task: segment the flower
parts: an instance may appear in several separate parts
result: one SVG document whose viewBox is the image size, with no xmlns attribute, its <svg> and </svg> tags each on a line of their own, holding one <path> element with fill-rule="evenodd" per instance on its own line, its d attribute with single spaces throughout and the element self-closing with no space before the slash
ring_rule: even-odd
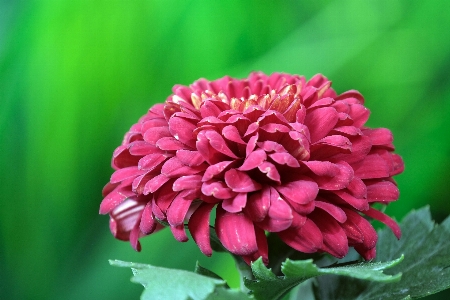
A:
<svg viewBox="0 0 450 300">
<path fill-rule="evenodd" d="M 210 239 L 210 214 L 215 209 L 215 230 L 222 245 L 230 252 L 243 258 L 248 263 L 262 256 L 264 262 L 268 263 L 267 232 L 277 234 L 282 241 L 294 249 L 305 253 L 326 252 L 338 258 L 344 257 L 351 246 L 367 260 L 375 257 L 377 234 L 366 217 L 378 220 L 390 227 L 397 238 L 401 235 L 400 228 L 395 221 L 372 206 L 376 203 L 386 204 L 398 199 L 399 191 L 392 177 L 404 169 L 402 158 L 394 153 L 392 132 L 383 128 L 372 129 L 364 126 L 369 116 L 369 111 L 363 104 L 365 99 L 358 91 L 350 90 L 339 95 L 330 87 L 332 83 L 319 73 L 307 82 L 303 76 L 275 73 L 270 76 L 256 71 L 243 80 L 226 77 L 210 82 L 202 78 L 189 86 L 176 85 L 164 104 L 156 104 L 127 132 L 121 145 L 114 152 L 111 165 L 115 170 L 103 191 L 104 198 L 100 207 L 100 213 L 110 215 L 110 229 L 116 238 L 130 241 L 135 250 L 140 250 L 139 238 L 157 231 L 167 223 L 177 241 L 187 241 L 186 224 L 194 240 L 205 255 L 212 255 Z"/>
</svg>

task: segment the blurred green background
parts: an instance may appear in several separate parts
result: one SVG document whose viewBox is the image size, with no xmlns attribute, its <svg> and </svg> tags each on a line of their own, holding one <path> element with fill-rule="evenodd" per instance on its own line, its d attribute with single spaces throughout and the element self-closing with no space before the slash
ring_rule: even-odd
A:
<svg viewBox="0 0 450 300">
<path fill-rule="evenodd" d="M 212 258 L 203 257 L 193 242 L 182 244 L 175 241 L 168 230 L 142 239 L 143 251 L 137 254 L 128 243 L 115 240 L 109 232 L 108 217 L 98 215 L 102 187 L 111 176 L 110 159 L 114 148 L 119 145 L 124 134 L 151 105 L 165 100 L 174 84 L 188 84 L 201 77 L 212 80 L 227 75 L 244 78 L 250 71 L 261 70 L 267 73 L 278 71 L 305 75 L 309 78 L 316 73 L 323 73 L 333 81 L 333 87 L 339 92 L 357 88 L 363 95 L 372 113 L 368 126 L 390 128 L 394 134 L 397 151 L 405 159 L 406 171 L 397 178 L 402 198 L 387 209 L 400 220 L 409 210 L 429 204 L 435 219 L 440 221 L 450 213 L 450 205 L 447 198 L 450 161 L 450 78 L 450 12 L 445 1 L 378 0 L 374 1 L 347 0 L 341 1 L 194 1 L 44 0 L 38 1 L 0 0 L 0 267 L 0 299 L 137 299 L 143 288 L 129 282 L 130 270 L 109 267 L 108 259 L 118 259 L 193 270 L 195 258 L 229 280 L 232 286 L 239 285 L 231 260 L 227 255 L 214 254 Z"/>
</svg>

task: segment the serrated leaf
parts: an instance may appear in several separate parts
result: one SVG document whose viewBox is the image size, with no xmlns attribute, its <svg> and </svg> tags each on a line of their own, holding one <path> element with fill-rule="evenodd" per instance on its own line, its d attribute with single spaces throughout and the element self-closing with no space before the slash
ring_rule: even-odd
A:
<svg viewBox="0 0 450 300">
<path fill-rule="evenodd" d="M 383 274 L 383 270 L 394 266 L 403 260 L 403 255 L 401 257 L 393 261 L 382 263 L 357 263 L 341 265 L 336 265 L 332 267 L 320 268 L 315 265 L 312 259 L 307 260 L 295 261 L 287 259 L 282 265 L 281 271 L 285 276 L 277 276 L 269 269 L 264 266 L 260 258 L 252 264 L 252 270 L 256 280 L 245 279 L 245 284 L 253 293 L 256 299 L 260 300 L 279 299 L 294 287 L 310 278 L 329 274 L 347 276 L 367 280 L 383 282 L 391 282 L 400 280 L 401 273 L 394 276 Z"/>
<path fill-rule="evenodd" d="M 116 260 L 110 260 L 110 264 L 114 266 L 124 267 L 128 267 L 132 269 L 134 275 L 131 279 L 132 282 L 139 283 L 143 285 L 145 289 L 140 299 L 146 299 L 150 300 L 157 299 L 177 299 L 184 300 L 191 299 L 195 300 L 216 299 L 230 299 L 243 300 L 249 298 L 245 294 L 230 290 L 225 288 L 225 281 L 182 270 L 176 270 L 135 263 Z"/>
<path fill-rule="evenodd" d="M 405 258 L 402 263 L 387 272 L 393 273 L 402 272 L 403 276 L 400 282 L 387 285 L 373 282 L 365 282 L 357 279 L 331 276 L 318 277 L 315 289 L 316 298 L 321 300 L 330 299 L 362 299 L 366 300 L 377 299 L 411 299 L 420 298 L 441 291 L 450 287 L 450 216 L 441 225 L 435 225 L 431 218 L 429 207 L 425 208 L 409 213 L 400 224 L 403 236 L 399 242 L 387 228 L 378 231 L 379 239 L 377 245 L 377 261 L 389 260 L 404 252 Z"/>
</svg>

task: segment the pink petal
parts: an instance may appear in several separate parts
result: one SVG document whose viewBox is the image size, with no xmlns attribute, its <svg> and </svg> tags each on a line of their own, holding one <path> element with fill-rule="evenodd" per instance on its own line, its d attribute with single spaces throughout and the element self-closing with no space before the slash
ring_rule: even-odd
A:
<svg viewBox="0 0 450 300">
<path fill-rule="evenodd" d="M 344 223 L 347 219 L 347 217 L 345 213 L 341 208 L 330 203 L 315 200 L 315 205 L 316 207 L 321 209 L 326 212 L 330 215 L 336 220 L 340 223 Z"/>
<path fill-rule="evenodd" d="M 148 143 L 144 141 L 137 141 L 130 143 L 128 147 L 130 155 L 139 156 L 143 156 L 154 153 L 163 153 L 161 150 L 154 145 Z"/>
<path fill-rule="evenodd" d="M 131 155 L 126 145 L 122 145 L 115 149 L 113 156 L 111 165 L 115 170 L 127 167 L 136 166 L 138 162 L 141 157 L 137 156 Z"/>
<path fill-rule="evenodd" d="M 164 163 L 161 170 L 161 174 L 163 174 L 169 177 L 175 177 L 185 175 L 192 175 L 201 172 L 205 168 L 202 166 L 190 167 L 185 165 L 176 157 L 172 157 Z"/>
<path fill-rule="evenodd" d="M 188 241 L 188 238 L 185 231 L 184 225 L 180 225 L 176 226 L 170 226 L 170 229 L 175 239 L 180 242 L 184 242 Z"/>
<path fill-rule="evenodd" d="M 244 256 L 243 257 L 244 261 L 249 265 L 260 257 L 261 257 L 264 264 L 268 265 L 269 261 L 268 256 L 268 244 L 266 236 L 264 230 L 261 229 L 257 227 L 254 227 L 255 231 L 256 238 L 258 250 L 254 253 L 250 255 Z"/>
<path fill-rule="evenodd" d="M 203 176 L 202 181 L 207 181 L 215 177 L 220 174 L 225 170 L 229 169 L 230 165 L 235 161 L 223 161 L 216 164 L 210 165 L 205 171 Z M 220 177 L 222 176 L 217 176 Z"/>
<path fill-rule="evenodd" d="M 231 213 L 227 212 L 218 205 L 216 215 L 216 232 L 220 241 L 227 250 L 236 255 L 250 255 L 258 250 L 254 226 L 251 220 L 243 213 Z"/>
<path fill-rule="evenodd" d="M 320 229 L 322 233 L 323 237 L 323 245 L 321 249 L 329 253 L 334 256 L 339 258 L 343 258 L 348 252 L 348 242 L 347 237 L 344 231 L 334 218 L 332 218 L 328 215 L 319 210 L 311 214 L 311 218 Z"/>
<path fill-rule="evenodd" d="M 279 195 L 274 188 L 270 188 L 271 192 L 270 199 L 270 206 L 266 218 L 262 222 L 256 223 L 262 228 L 270 232 L 279 232 L 285 230 L 291 226 L 294 218 L 293 213 L 291 208 Z"/>
<path fill-rule="evenodd" d="M 169 128 L 170 132 L 173 137 L 189 147 L 194 148 L 195 146 L 195 138 L 193 134 L 194 129 L 196 129 L 196 126 L 189 121 L 184 118 L 180 117 L 171 117 L 169 121 Z"/>
<path fill-rule="evenodd" d="M 243 193 L 246 192 L 252 192 L 260 189 L 261 185 L 250 178 L 250 176 L 243 172 L 239 171 L 235 169 L 231 169 L 226 172 L 224 177 L 225 179 L 226 184 L 235 192 Z"/>
<path fill-rule="evenodd" d="M 361 162 L 353 165 L 354 171 L 356 176 L 362 179 L 385 178 L 390 177 L 390 172 L 389 174 L 390 169 L 383 158 L 377 154 L 370 154 Z"/>
<path fill-rule="evenodd" d="M 191 200 L 187 200 L 183 198 L 179 193 L 173 200 L 170 206 L 167 211 L 167 219 L 169 223 L 171 226 L 175 226 L 182 225 L 184 222 L 185 217 L 192 202 Z"/>
<path fill-rule="evenodd" d="M 212 196 L 219 199 L 227 199 L 236 196 L 236 193 L 231 190 L 224 182 L 220 181 L 209 180 L 209 181 L 204 182 L 202 185 L 201 191 L 204 195 L 208 196 Z"/>
<path fill-rule="evenodd" d="M 246 157 L 248 157 L 254 150 L 256 146 L 257 141 L 259 137 L 259 135 L 257 134 L 253 136 L 249 139 L 249 140 L 246 147 Z"/>
<path fill-rule="evenodd" d="M 105 214 L 109 213 L 124 201 L 137 195 L 133 192 L 132 192 L 130 187 L 117 187 L 117 188 L 106 196 L 101 203 L 99 213 L 101 214 Z"/>
<path fill-rule="evenodd" d="M 334 108 L 330 107 L 322 107 L 324 108 L 319 108 L 311 111 L 307 113 L 304 124 L 308 127 L 310 132 L 311 138 L 311 142 L 314 143 L 327 136 L 330 131 L 334 128 L 338 120 L 338 113 Z"/>
<path fill-rule="evenodd" d="M 156 143 L 156 145 L 159 149 L 169 151 L 174 151 L 184 149 L 186 148 L 186 144 L 185 146 L 184 144 L 173 137 L 166 137 L 159 139 Z"/>
<path fill-rule="evenodd" d="M 305 224 L 299 228 L 295 228 L 291 227 L 286 230 L 282 231 L 278 233 L 279 237 L 288 245 L 293 248 L 301 252 L 308 253 L 314 253 L 318 251 L 323 245 L 323 238 L 322 234 L 320 230 L 314 222 L 309 219 L 306 219 Z"/>
<path fill-rule="evenodd" d="M 318 185 L 320 189 L 329 190 L 337 190 L 345 188 L 349 185 L 354 176 L 352 167 L 345 162 L 340 162 L 335 164 L 328 162 L 314 161 L 304 162 L 304 163 L 316 176 L 312 175 L 311 177 Z"/>
<path fill-rule="evenodd" d="M 150 234 L 155 231 L 157 223 L 157 222 L 154 218 L 152 211 L 152 202 L 148 202 L 144 208 L 144 209 L 142 213 L 141 219 L 139 227 L 143 234 L 146 235 Z"/>
<path fill-rule="evenodd" d="M 359 198 L 367 198 L 367 190 L 366 186 L 363 181 L 359 178 L 354 176 L 350 183 L 347 187 L 347 189 L 354 197 Z"/>
<path fill-rule="evenodd" d="M 280 186 L 274 187 L 288 200 L 300 204 L 307 204 L 312 201 L 316 198 L 319 190 L 317 183 L 311 180 L 306 179 L 304 180 L 299 180 L 287 183 Z"/>
<path fill-rule="evenodd" d="M 265 151 L 260 149 L 255 151 L 251 152 L 245 160 L 241 167 L 238 168 L 238 170 L 243 171 L 247 171 L 255 168 L 259 166 L 266 160 L 267 156 Z"/>
<path fill-rule="evenodd" d="M 242 139 L 238 130 L 235 126 L 229 125 L 227 126 L 225 126 L 222 130 L 222 135 L 227 139 L 230 141 L 235 142 L 239 144 L 246 144 Z"/>
<path fill-rule="evenodd" d="M 160 138 L 167 137 L 172 137 L 172 135 L 170 132 L 168 127 L 152 127 L 154 128 L 149 128 L 144 134 L 144 140 L 149 143 L 155 145 L 156 145 L 156 143 Z"/>
<path fill-rule="evenodd" d="M 357 198 L 342 190 L 333 191 L 334 195 L 335 194 L 347 203 L 349 204 L 358 210 L 362 211 L 366 211 L 369 207 L 369 205 L 367 199 L 361 198 Z"/>
<path fill-rule="evenodd" d="M 389 227 L 390 227 L 397 239 L 400 239 L 401 235 L 401 230 L 397 223 L 395 221 L 385 214 L 381 212 L 370 207 L 367 211 L 364 211 L 364 214 L 385 224 Z"/>
<path fill-rule="evenodd" d="M 141 169 L 146 171 L 150 171 L 156 168 L 157 167 L 168 158 L 172 156 L 171 155 L 157 154 L 149 154 L 140 159 L 138 166 L 140 170 Z"/>
<path fill-rule="evenodd" d="M 199 247 L 202 253 L 208 256 L 212 256 L 212 250 L 210 242 L 210 220 L 210 214 L 215 204 L 202 203 L 195 211 L 190 218 L 188 223 L 188 227 L 191 234 L 194 240 Z"/>
<path fill-rule="evenodd" d="M 261 190 L 250 194 L 248 199 L 247 204 L 244 209 L 244 211 L 248 217 L 252 220 L 256 222 L 261 222 L 266 216 L 270 205 L 271 189 L 272 188 L 266 187 Z"/>
<path fill-rule="evenodd" d="M 385 128 L 377 128 L 375 129 L 366 129 L 364 130 L 364 134 L 370 138 L 372 145 L 381 146 L 385 146 L 392 150 L 394 148 L 392 144 L 393 140 L 393 136 L 391 131 Z"/>
<path fill-rule="evenodd" d="M 368 249 L 375 248 L 376 244 L 378 238 L 377 233 L 371 224 L 362 216 L 358 213 L 350 209 L 343 208 L 347 216 L 347 221 L 341 225 L 344 230 L 351 239 L 356 240 L 360 240 L 359 242 L 364 248 Z"/>
<path fill-rule="evenodd" d="M 191 167 L 196 166 L 198 166 L 204 162 L 205 160 L 201 154 L 201 153 L 197 151 L 184 150 L 180 150 L 176 152 L 176 156 L 183 164 Z"/>
<path fill-rule="evenodd" d="M 141 245 L 139 241 L 140 233 L 139 223 L 138 221 L 132 230 L 131 229 L 130 236 L 130 243 L 133 248 L 138 252 L 142 251 L 141 250 Z"/>
<path fill-rule="evenodd" d="M 271 163 L 266 161 L 267 162 L 263 162 L 258 168 L 262 173 L 265 173 L 268 178 L 278 183 L 281 183 L 280 175 L 276 167 L 276 166 Z"/>
<path fill-rule="evenodd" d="M 350 105 L 350 110 L 349 114 L 353 120 L 354 121 L 353 126 L 357 127 L 361 127 L 365 124 L 369 117 L 370 113 L 370 112 L 366 107 L 361 104 L 352 104 L 354 105 Z"/>
<path fill-rule="evenodd" d="M 367 198 L 369 202 L 390 202 L 399 199 L 399 191 L 396 185 L 389 181 L 381 181 L 371 184 L 367 184 Z"/>
<path fill-rule="evenodd" d="M 116 183 L 120 182 L 129 178 L 134 178 L 146 172 L 142 170 L 139 170 L 137 166 L 132 166 L 134 167 L 129 167 L 123 168 L 118 170 L 113 173 L 110 179 L 110 183 Z"/>
<path fill-rule="evenodd" d="M 201 179 L 201 175 L 189 175 L 185 176 L 182 176 L 176 179 L 174 183 L 173 184 L 173 189 L 174 191 L 178 191 L 190 189 L 197 189 L 201 188 L 202 183 Z"/>
<path fill-rule="evenodd" d="M 205 132 L 205 136 L 209 141 L 210 145 L 216 150 L 232 158 L 237 158 L 237 157 L 230 149 L 226 143 L 222 136 L 215 131 L 211 130 L 209 130 Z"/>
<path fill-rule="evenodd" d="M 235 213 L 243 211 L 242 210 L 244 206 L 245 208 L 247 201 L 247 193 L 239 193 L 233 198 L 231 198 L 223 200 L 222 204 L 222 208 L 227 211 L 231 213 Z"/>
<path fill-rule="evenodd" d="M 393 163 L 393 167 L 391 171 L 390 172 L 390 176 L 393 176 L 402 173 L 404 170 L 404 163 L 402 159 L 399 155 L 395 154 L 392 154 Z"/>
<path fill-rule="evenodd" d="M 145 185 L 143 194 L 146 195 L 153 193 L 156 191 L 168 181 L 170 180 L 170 178 L 163 174 L 161 174 L 156 176 L 147 182 Z"/>
<path fill-rule="evenodd" d="M 282 152 L 283 153 L 274 153 L 269 155 L 270 158 L 277 163 L 281 165 L 286 165 L 290 167 L 296 168 L 300 167 L 300 165 L 297 159 L 292 156 L 291 154 Z"/>
<path fill-rule="evenodd" d="M 139 225 L 140 218 L 143 210 L 146 204 L 145 202 L 137 201 L 133 199 L 128 199 L 123 202 L 112 210 L 110 213 L 111 220 L 110 223 L 110 228 L 113 235 L 117 238 L 123 240 L 129 240 L 130 236 L 129 237 L 130 233 L 136 225 Z"/>
</svg>

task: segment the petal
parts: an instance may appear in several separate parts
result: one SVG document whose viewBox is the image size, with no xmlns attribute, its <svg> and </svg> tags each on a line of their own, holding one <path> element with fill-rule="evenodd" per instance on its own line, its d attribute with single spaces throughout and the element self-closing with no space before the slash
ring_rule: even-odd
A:
<svg viewBox="0 0 450 300">
<path fill-rule="evenodd" d="M 386 178 L 390 176 L 390 169 L 388 165 L 385 161 L 380 155 L 376 154 L 369 154 L 363 161 L 353 165 L 354 171 L 356 176 L 362 179 L 382 178 Z"/>
<path fill-rule="evenodd" d="M 188 238 L 185 231 L 184 225 L 180 225 L 176 226 L 170 226 L 170 229 L 175 239 L 180 242 L 184 242 L 188 241 Z"/>
<path fill-rule="evenodd" d="M 367 199 L 363 198 L 357 198 L 351 195 L 343 190 L 339 190 L 337 191 L 333 191 L 334 194 L 341 198 L 341 199 L 355 208 L 360 211 L 366 211 L 369 207 L 369 205 Z"/>
<path fill-rule="evenodd" d="M 314 222 L 309 219 L 306 219 L 305 224 L 299 228 L 295 228 L 291 227 L 284 231 L 278 233 L 279 237 L 288 245 L 293 248 L 301 252 L 308 253 L 314 253 L 321 249 L 323 245 L 323 238 L 322 234 L 320 230 Z"/>
<path fill-rule="evenodd" d="M 136 225 L 139 225 L 141 215 L 146 203 L 141 201 L 138 201 L 134 199 L 127 199 L 115 208 L 110 213 L 111 220 L 110 221 L 110 228 L 112 233 L 117 239 L 124 240 L 129 240 L 130 236 L 129 237 L 130 233 Z"/>
<path fill-rule="evenodd" d="M 170 206 L 167 211 L 167 219 L 168 223 L 172 226 L 178 226 L 183 224 L 187 213 L 192 202 L 192 200 L 187 200 L 182 197 L 179 193 L 173 200 Z"/>
<path fill-rule="evenodd" d="M 255 168 L 259 166 L 266 160 L 267 156 L 265 151 L 260 149 L 255 151 L 251 152 L 245 160 L 241 167 L 238 168 L 238 170 L 243 171 L 247 171 Z"/>
<path fill-rule="evenodd" d="M 321 209 L 326 212 L 330 215 L 337 221 L 340 223 L 344 223 L 347 219 L 347 217 L 344 211 L 340 208 L 339 207 L 327 202 L 319 201 L 315 200 L 315 205 L 316 207 Z"/>
<path fill-rule="evenodd" d="M 254 226 L 251 220 L 243 213 L 231 213 L 227 212 L 218 205 L 216 215 L 216 232 L 219 239 L 227 250 L 236 255 L 250 255 L 256 252 L 258 248 Z"/>
<path fill-rule="evenodd" d="M 168 127 L 152 127 L 154 128 L 149 128 L 144 134 L 144 140 L 149 143 L 153 145 L 156 145 L 157 141 L 161 138 L 166 137 L 172 137 L 172 135 L 170 132 Z"/>
<path fill-rule="evenodd" d="M 281 153 L 274 153 L 269 155 L 270 158 L 277 163 L 281 165 L 286 165 L 290 167 L 296 168 L 300 167 L 300 165 L 297 159 L 292 156 L 292 155 L 288 153 L 283 152 Z"/>
<path fill-rule="evenodd" d="M 390 227 L 397 239 L 400 239 L 401 235 L 401 230 L 397 223 L 391 218 L 385 214 L 381 212 L 370 207 L 368 210 L 364 211 L 364 214 L 385 224 L 389 227 Z"/>
<path fill-rule="evenodd" d="M 249 218 L 255 222 L 259 222 L 263 220 L 266 216 L 270 205 L 271 189 L 272 188 L 266 187 L 261 190 L 250 194 L 248 199 L 247 204 L 244 209 L 244 211 Z"/>
<path fill-rule="evenodd" d="M 306 204 L 314 200 L 317 196 L 319 190 L 317 183 L 308 179 L 303 180 L 299 180 L 287 183 L 281 186 L 274 187 L 288 200 L 300 204 Z"/>
<path fill-rule="evenodd" d="M 345 232 L 336 220 L 318 209 L 317 211 L 310 215 L 311 218 L 320 229 L 323 237 L 323 245 L 321 249 L 329 253 L 334 256 L 339 258 L 343 258 L 348 252 L 348 241 Z"/>
<path fill-rule="evenodd" d="M 195 211 L 190 218 L 188 223 L 188 227 L 191 234 L 194 240 L 199 247 L 202 253 L 208 256 L 212 256 L 212 250 L 210 242 L 210 214 L 215 204 L 202 203 Z"/>
<path fill-rule="evenodd" d="M 247 193 L 239 193 L 233 198 L 231 198 L 223 200 L 222 205 L 223 209 L 231 213 L 235 213 L 243 211 L 242 210 L 244 206 L 245 208 L 247 201 Z"/>
<path fill-rule="evenodd" d="M 254 253 L 250 255 L 244 256 L 242 257 L 247 264 L 249 265 L 260 257 L 261 257 L 264 264 L 268 265 L 269 261 L 268 256 L 268 244 L 266 236 L 264 230 L 261 229 L 257 227 L 254 227 L 256 236 L 257 246 L 258 250 Z"/>
<path fill-rule="evenodd" d="M 157 167 L 168 158 L 172 156 L 173 155 L 159 154 L 149 154 L 140 159 L 138 165 L 139 169 L 145 170 L 146 171 L 150 171 L 156 168 Z"/>
<path fill-rule="evenodd" d="M 106 196 L 101 203 L 99 213 L 102 214 L 106 214 L 110 212 L 119 205 L 127 199 L 128 199 L 137 195 L 132 191 L 130 187 L 125 187 L 119 186 Z"/>
<path fill-rule="evenodd" d="M 242 139 L 238 130 L 235 126 L 229 125 L 227 126 L 225 126 L 222 130 L 222 135 L 227 139 L 233 142 L 235 142 L 239 144 L 246 144 Z"/>
<path fill-rule="evenodd" d="M 369 137 L 372 144 L 372 145 L 379 146 L 383 146 L 387 147 L 392 150 L 394 149 L 394 148 L 392 144 L 393 140 L 393 136 L 391 131 L 385 128 L 377 128 L 373 129 L 366 129 L 363 131 L 365 135 Z"/>
<path fill-rule="evenodd" d="M 182 176 L 176 179 L 174 183 L 173 184 L 173 189 L 174 191 L 178 191 L 190 189 L 200 189 L 202 184 L 201 177 L 202 179 L 201 175 L 189 175 L 185 176 Z"/>
<path fill-rule="evenodd" d="M 320 189 L 329 190 L 337 190 L 345 188 L 349 185 L 354 176 L 352 167 L 345 162 L 341 162 L 334 164 L 329 162 L 315 161 L 310 161 L 308 162 L 302 162 L 315 174 L 310 176 L 318 185 Z"/>
<path fill-rule="evenodd" d="M 176 157 L 172 157 L 164 163 L 161 170 L 161 174 L 163 174 L 167 176 L 168 177 L 175 177 L 185 175 L 192 175 L 200 172 L 204 170 L 205 166 L 201 166 L 190 167 L 185 165 Z"/>
<path fill-rule="evenodd" d="M 279 232 L 285 230 L 291 226 L 294 218 L 293 213 L 291 208 L 279 195 L 274 188 L 270 188 L 271 193 L 270 198 L 270 206 L 266 218 L 261 222 L 257 223 L 258 226 L 270 232 Z"/>
<path fill-rule="evenodd" d="M 357 127 L 361 127 L 365 124 L 369 117 L 370 113 L 369 109 L 367 109 L 364 105 L 360 104 L 354 104 L 350 105 L 350 110 L 349 114 L 353 120 L 354 121 L 353 126 Z"/>
<path fill-rule="evenodd" d="M 382 181 L 371 184 L 367 184 L 367 198 L 369 202 L 389 202 L 397 200 L 399 197 L 399 191 L 396 185 L 389 181 Z"/>
<path fill-rule="evenodd" d="M 157 223 L 153 215 L 152 210 L 152 202 L 148 202 L 144 208 L 144 209 L 142 213 L 141 219 L 139 227 L 143 234 L 146 235 L 150 234 L 155 231 Z"/>
<path fill-rule="evenodd" d="M 371 249 L 375 247 L 378 238 L 377 233 L 371 224 L 362 216 L 358 213 L 350 209 L 343 208 L 347 216 L 347 221 L 341 225 L 344 230 L 349 238 L 349 241 L 357 241 L 363 247 L 367 249 Z"/>
<path fill-rule="evenodd" d="M 186 119 L 181 117 L 172 116 L 169 121 L 169 125 L 168 129 L 170 130 L 171 136 L 178 140 L 189 147 L 194 148 L 195 146 L 195 138 L 193 134 L 194 129 L 196 129 L 196 126 Z"/>
<path fill-rule="evenodd" d="M 133 248 L 138 252 L 142 251 L 141 250 L 141 245 L 139 241 L 140 234 L 140 230 L 139 223 L 141 222 L 137 222 L 133 229 L 131 230 L 129 240 L 130 238 L 130 243 Z"/>
<path fill-rule="evenodd" d="M 110 179 L 110 183 L 117 183 L 129 178 L 134 178 L 146 172 L 142 170 L 139 170 L 137 166 L 132 166 L 134 167 L 129 167 L 123 168 L 118 170 L 113 173 Z"/>
<path fill-rule="evenodd" d="M 276 167 L 276 166 L 271 163 L 266 161 L 267 162 L 263 162 L 258 168 L 262 173 L 265 173 L 268 178 L 280 184 L 281 182 L 280 174 L 279 173 Z"/>
<path fill-rule="evenodd" d="M 334 108 L 330 107 L 322 107 L 324 108 L 319 108 L 311 111 L 306 114 L 305 122 L 304 123 L 309 129 L 311 137 L 311 142 L 314 143 L 327 136 L 330 131 L 334 128 L 337 123 L 338 119 L 338 113 Z"/>
<path fill-rule="evenodd" d="M 197 151 L 183 150 L 178 150 L 176 153 L 176 157 L 185 165 L 192 167 L 194 166 L 198 166 L 204 162 L 205 160 L 201 154 L 201 153 Z"/>
<path fill-rule="evenodd" d="M 176 139 L 177 138 L 171 137 L 163 137 L 156 142 L 156 145 L 159 149 L 169 151 L 174 151 L 184 149 L 186 148 L 186 145 Z"/>
<path fill-rule="evenodd" d="M 241 193 L 248 192 L 252 192 L 261 189 L 261 185 L 250 178 L 250 176 L 243 172 L 239 171 L 235 169 L 231 169 L 227 171 L 226 170 L 225 176 L 224 176 L 226 184 L 235 192 Z"/>
<path fill-rule="evenodd" d="M 222 173 L 223 171 L 228 169 L 229 167 L 234 161 L 223 161 L 216 164 L 212 165 L 211 165 L 206 169 L 203 176 L 202 181 L 207 181 L 215 177 L 221 177 L 223 176 L 216 176 Z"/>
<path fill-rule="evenodd" d="M 170 180 L 170 178 L 163 174 L 161 174 L 154 177 L 145 184 L 144 191 L 144 195 L 147 195 L 156 191 L 168 181 Z"/>
<path fill-rule="evenodd" d="M 201 191 L 204 195 L 208 196 L 212 196 L 219 199 L 227 199 L 236 196 L 236 193 L 231 190 L 224 182 L 220 181 L 209 180 L 209 181 L 204 182 L 202 185 Z"/>
</svg>

